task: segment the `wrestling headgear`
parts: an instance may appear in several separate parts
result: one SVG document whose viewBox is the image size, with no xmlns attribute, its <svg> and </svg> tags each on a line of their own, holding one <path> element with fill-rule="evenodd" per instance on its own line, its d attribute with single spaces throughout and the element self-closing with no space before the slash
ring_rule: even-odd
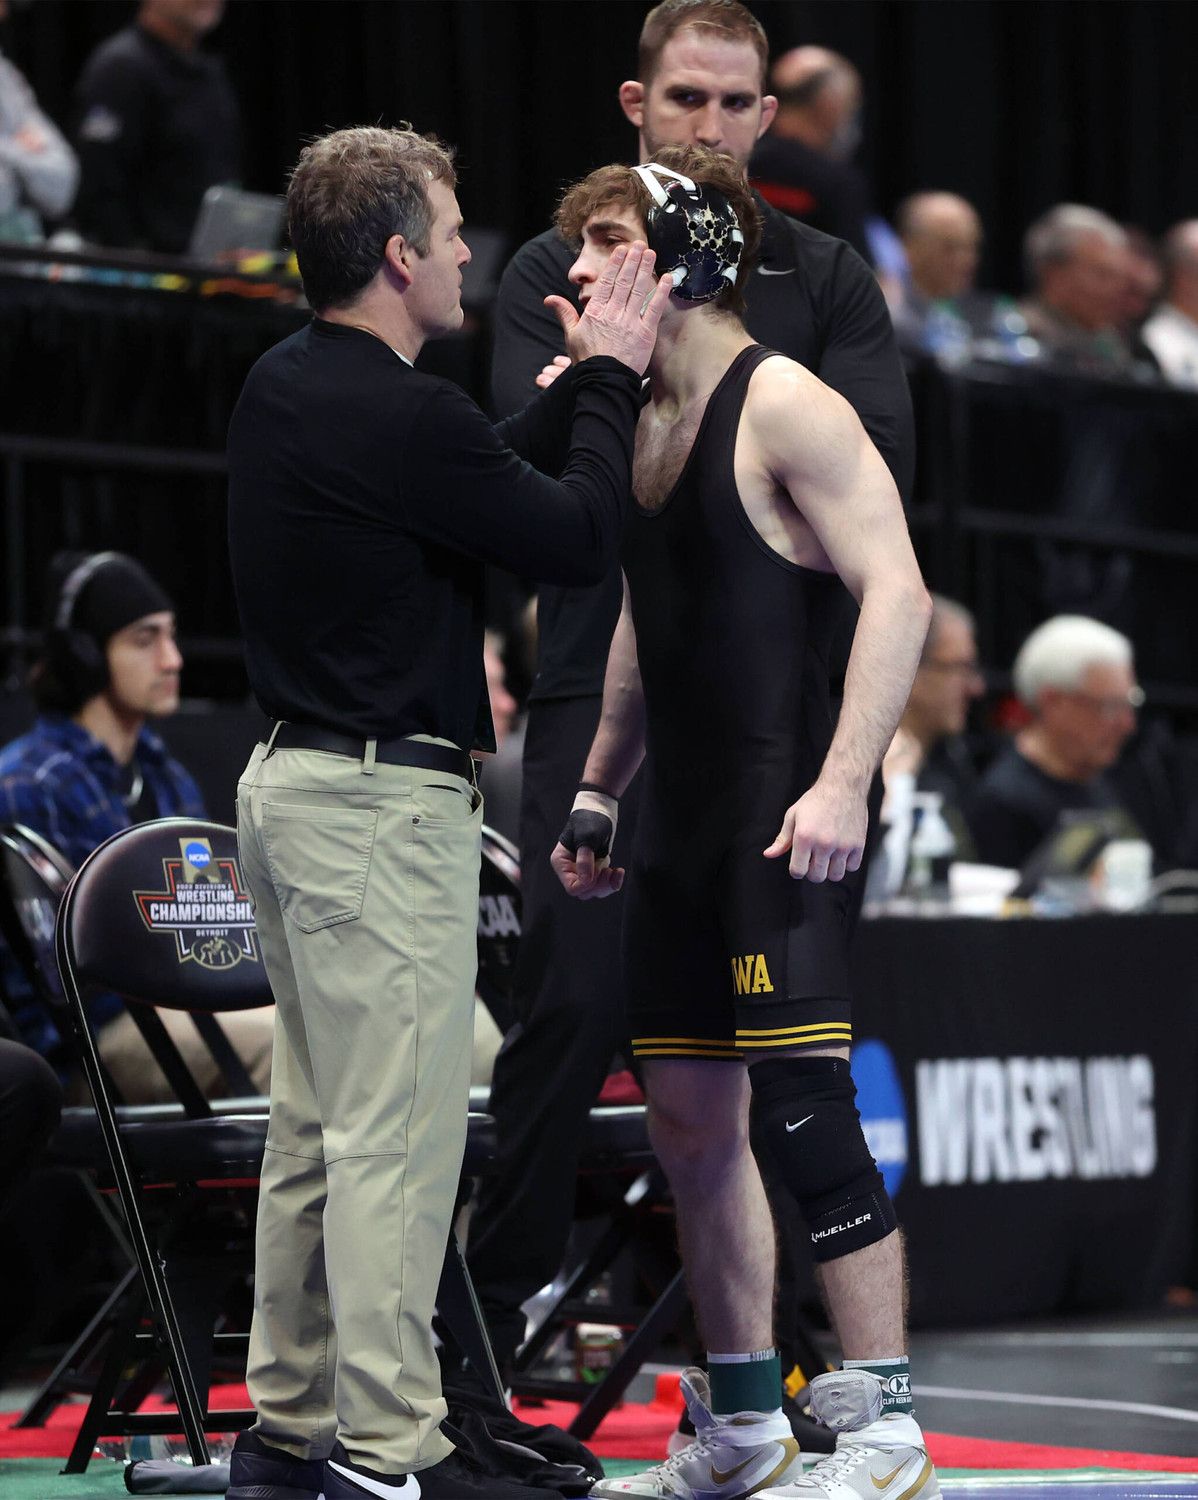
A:
<svg viewBox="0 0 1198 1500">
<path fill-rule="evenodd" d="M 730 284 L 735 284 L 744 243 L 743 235 L 732 207 L 722 194 L 652 161 L 634 169 L 654 199 L 646 220 L 647 242 L 656 254 L 656 271 L 673 273 L 675 293 L 685 300 L 697 303 L 712 301 Z M 660 178 L 673 179 L 664 186 Z"/>
</svg>

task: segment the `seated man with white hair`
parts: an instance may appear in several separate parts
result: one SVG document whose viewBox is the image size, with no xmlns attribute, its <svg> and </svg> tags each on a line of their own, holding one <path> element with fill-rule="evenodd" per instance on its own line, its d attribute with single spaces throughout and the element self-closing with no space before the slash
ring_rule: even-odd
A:
<svg viewBox="0 0 1198 1500">
<path fill-rule="evenodd" d="M 980 858 L 990 864 L 1020 868 L 1057 825 L 1063 813 L 1074 811 L 1120 811 L 1127 817 L 1126 837 L 1142 837 L 1108 774 L 1136 727 L 1136 711 L 1144 700 L 1135 676 L 1132 645 L 1124 635 L 1099 622 L 1083 616 L 1058 615 L 1037 628 L 1023 643 L 1013 667 L 1014 689 L 1033 718 L 983 776 L 974 805 L 973 825 Z"/>
<path fill-rule="evenodd" d="M 1112 219 L 1097 209 L 1075 204 L 1059 204 L 1030 226 L 1024 240 L 1025 268 L 1032 292 L 1021 306 L 1030 333 L 1040 342 L 1047 362 L 1077 373 L 1105 375 L 1130 373 L 1134 363 L 1133 351 L 1118 325 L 1129 254 L 1127 233 Z"/>
</svg>

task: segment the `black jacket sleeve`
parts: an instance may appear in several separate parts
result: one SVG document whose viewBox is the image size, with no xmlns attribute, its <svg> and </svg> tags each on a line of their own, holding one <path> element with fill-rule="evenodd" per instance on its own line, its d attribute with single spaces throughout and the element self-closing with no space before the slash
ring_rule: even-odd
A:
<svg viewBox="0 0 1198 1500">
<path fill-rule="evenodd" d="M 511 450 L 470 399 L 446 382 L 423 402 L 414 423 L 421 440 L 403 475 L 400 501 L 408 528 L 415 534 L 543 582 L 571 585 L 598 583 L 614 563 L 629 497 L 633 441 L 640 400 L 640 381 L 633 371 L 611 358 L 592 358 L 581 363 L 573 374 L 574 413 L 567 461 L 559 481 L 540 473 Z"/>
<path fill-rule="evenodd" d="M 507 266 L 502 277 L 495 312 L 492 372 L 492 406 L 501 418 L 523 409 L 536 393 L 535 378 L 542 368 L 565 349 L 561 328 L 555 314 L 544 306 L 544 297 L 554 292 L 577 304 L 575 290 L 565 277 L 574 257 L 555 231 L 549 231 L 525 243 Z"/>
<path fill-rule="evenodd" d="M 561 474 L 569 455 L 578 366 L 573 366 L 557 378 L 547 390 L 539 390 L 524 408 L 496 424 L 496 431 L 501 441 L 542 473 L 556 477 Z"/>
<path fill-rule="evenodd" d="M 886 303 L 870 269 L 847 245 L 841 245 L 826 290 L 826 302 L 822 312 L 823 345 L 816 375 L 850 402 L 892 473 L 904 503 L 910 498 L 914 474 L 915 447 L 913 415 L 910 394 Z"/>
</svg>

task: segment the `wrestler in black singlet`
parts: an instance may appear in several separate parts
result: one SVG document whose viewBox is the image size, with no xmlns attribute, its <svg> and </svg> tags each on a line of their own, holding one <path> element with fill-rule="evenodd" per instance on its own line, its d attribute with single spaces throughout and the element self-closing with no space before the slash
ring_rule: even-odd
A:
<svg viewBox="0 0 1198 1500">
<path fill-rule="evenodd" d="M 752 372 L 775 352 L 755 344 L 738 354 L 712 394 L 681 476 L 660 509 L 630 516 L 622 557 L 629 588 L 646 709 L 646 744 L 641 810 L 626 889 L 624 947 L 630 1029 L 636 1056 L 728 1058 L 780 1048 L 849 1044 L 848 942 L 862 902 L 863 871 L 820 885 L 790 877 L 787 857 L 764 859 L 788 808 L 816 780 L 832 738 L 827 658 L 842 584 L 838 577 L 789 562 L 763 541 L 740 503 L 733 472 L 740 414 Z M 876 822 L 878 787 L 871 799 L 871 824 Z"/>
</svg>

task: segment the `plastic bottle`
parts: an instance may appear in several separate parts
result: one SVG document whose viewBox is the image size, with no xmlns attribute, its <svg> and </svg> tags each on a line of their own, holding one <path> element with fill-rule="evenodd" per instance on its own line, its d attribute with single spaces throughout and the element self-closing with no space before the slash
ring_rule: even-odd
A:
<svg viewBox="0 0 1198 1500">
<path fill-rule="evenodd" d="M 597 1384 L 603 1379 L 619 1357 L 623 1347 L 623 1330 L 617 1325 L 598 1320 L 612 1306 L 613 1286 L 610 1272 L 604 1272 L 586 1294 L 585 1301 L 595 1311 L 596 1321 L 577 1324 L 574 1334 L 575 1378 L 584 1384 Z"/>
<path fill-rule="evenodd" d="M 958 314 L 948 301 L 941 300 L 933 303 L 926 318 L 923 336 L 924 347 L 940 363 L 952 368 L 965 363 L 973 356 L 972 335 L 968 324 Z"/>
<path fill-rule="evenodd" d="M 131 1462 L 142 1460 L 171 1460 L 179 1464 L 190 1465 L 192 1461 L 186 1438 L 183 1434 L 139 1434 L 128 1437 L 121 1445 L 121 1440 L 103 1440 L 97 1449 L 106 1456 L 120 1456 L 114 1449 L 123 1445 L 125 1459 Z M 236 1437 L 235 1433 L 210 1434 L 206 1435 L 210 1464 L 228 1463 Z"/>
<path fill-rule="evenodd" d="M 987 341 L 987 351 L 991 356 L 1012 364 L 1026 364 L 1040 357 L 1041 351 L 1040 343 L 1030 334 L 1026 320 L 1014 302 L 1008 298 L 997 298 L 994 303 L 991 319 L 991 336 Z"/>
<path fill-rule="evenodd" d="M 910 846 L 907 887 L 914 894 L 924 896 L 947 886 L 948 868 L 956 851 L 956 840 L 942 813 L 943 795 L 934 791 L 915 792 L 913 799 L 915 824 Z"/>
</svg>

